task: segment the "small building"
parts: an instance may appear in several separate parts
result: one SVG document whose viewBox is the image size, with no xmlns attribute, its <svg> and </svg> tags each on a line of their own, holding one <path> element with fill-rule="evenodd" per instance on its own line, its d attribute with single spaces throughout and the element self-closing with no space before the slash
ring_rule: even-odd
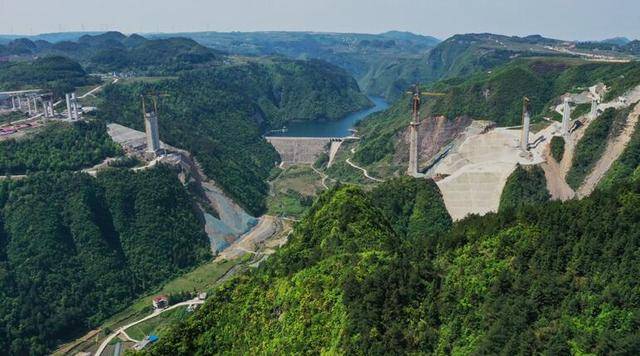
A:
<svg viewBox="0 0 640 356">
<path fill-rule="evenodd" d="M 134 343 L 133 349 L 137 351 L 139 351 L 145 348 L 158 340 L 158 337 L 154 335 L 150 335 L 146 337 L 145 338 L 145 339 L 135 344 Z"/>
<path fill-rule="evenodd" d="M 205 292 L 203 292 L 199 294 L 198 297 L 199 300 L 205 300 L 207 297 L 207 293 Z"/>
<path fill-rule="evenodd" d="M 169 303 L 167 296 L 161 295 L 153 298 L 153 302 L 152 303 L 154 308 L 157 309 L 163 309 L 167 307 L 168 307 Z"/>
</svg>

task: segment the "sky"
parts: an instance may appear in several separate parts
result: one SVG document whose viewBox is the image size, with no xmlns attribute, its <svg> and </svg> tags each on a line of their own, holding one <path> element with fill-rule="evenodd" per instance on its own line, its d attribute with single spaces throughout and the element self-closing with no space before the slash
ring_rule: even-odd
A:
<svg viewBox="0 0 640 356">
<path fill-rule="evenodd" d="M 619 36 L 640 39 L 640 0 L 403 0 L 134 0 L 0 0 L 0 34 L 35 34 L 49 32 L 105 30 L 116 30 L 127 33 L 210 31 L 269 31 L 273 30 L 378 33 L 390 30 L 408 31 L 443 39 L 457 33 L 486 32 L 514 35 L 540 34 L 547 37 L 569 40 L 596 40 Z"/>
</svg>

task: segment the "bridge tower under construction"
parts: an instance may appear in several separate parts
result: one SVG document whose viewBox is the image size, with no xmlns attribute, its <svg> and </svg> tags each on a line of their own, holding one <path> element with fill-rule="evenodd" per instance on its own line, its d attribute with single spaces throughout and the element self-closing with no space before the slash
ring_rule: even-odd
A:
<svg viewBox="0 0 640 356">
<path fill-rule="evenodd" d="M 523 101 L 522 126 L 521 137 L 520 143 L 522 151 L 529 151 L 529 145 L 530 123 L 530 99 L 524 96 Z"/>
</svg>

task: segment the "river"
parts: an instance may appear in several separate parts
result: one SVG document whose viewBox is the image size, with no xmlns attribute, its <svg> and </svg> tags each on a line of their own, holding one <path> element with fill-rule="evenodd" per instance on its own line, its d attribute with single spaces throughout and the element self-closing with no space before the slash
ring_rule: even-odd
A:
<svg viewBox="0 0 640 356">
<path fill-rule="evenodd" d="M 371 114 L 387 109 L 389 105 L 383 98 L 377 97 L 368 97 L 374 103 L 373 107 L 353 113 L 341 119 L 333 121 L 306 121 L 290 122 L 287 126 L 287 132 L 269 132 L 266 136 L 291 137 L 343 137 L 351 135 L 350 129 L 354 127 L 356 123 Z"/>
</svg>

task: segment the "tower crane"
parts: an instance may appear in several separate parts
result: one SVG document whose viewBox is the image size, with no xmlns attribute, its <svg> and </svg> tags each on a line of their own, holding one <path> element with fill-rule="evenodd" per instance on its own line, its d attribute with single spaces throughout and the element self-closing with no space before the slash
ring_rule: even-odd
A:
<svg viewBox="0 0 640 356">
<path fill-rule="evenodd" d="M 418 177 L 418 132 L 417 128 L 420 124 L 419 114 L 422 103 L 422 97 L 425 96 L 437 97 L 446 95 L 445 93 L 429 92 L 421 92 L 418 84 L 415 84 L 412 90 L 406 93 L 412 94 L 411 98 L 412 114 L 412 120 L 409 125 L 410 131 L 410 143 L 409 162 L 407 174 L 414 177 Z"/>
</svg>

